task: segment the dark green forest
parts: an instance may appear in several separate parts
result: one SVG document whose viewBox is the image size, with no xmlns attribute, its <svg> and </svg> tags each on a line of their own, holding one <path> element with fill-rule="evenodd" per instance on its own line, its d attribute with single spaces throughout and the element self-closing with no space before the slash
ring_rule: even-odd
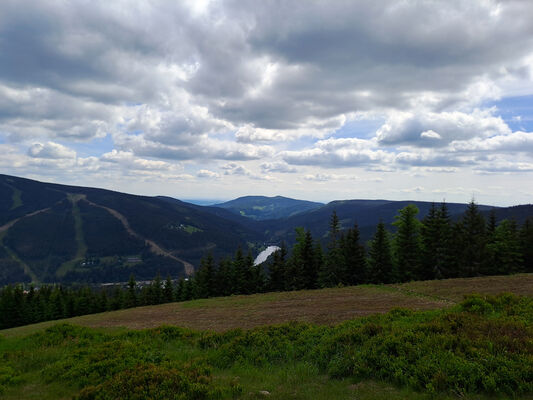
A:
<svg viewBox="0 0 533 400">
<path fill-rule="evenodd" d="M 296 243 L 290 248 L 284 244 L 262 265 L 254 265 L 252 254 L 238 247 L 233 257 L 220 258 L 217 262 L 210 252 L 202 259 L 200 267 L 193 277 L 175 282 L 169 276 L 163 281 L 160 275 L 165 272 L 163 263 L 152 283 L 137 285 L 133 273 L 126 288 L 116 284 L 113 288 L 67 287 L 59 285 L 43 286 L 37 289 L 31 286 L 25 290 L 22 285 L 6 286 L 0 293 L 0 329 L 42 321 L 123 308 L 236 294 L 249 294 L 270 291 L 283 291 L 367 284 L 382 284 L 422 280 L 509 274 L 533 271 L 533 219 L 526 219 L 522 226 L 511 220 L 497 222 L 493 212 L 486 218 L 475 203 L 471 202 L 460 220 L 452 221 L 446 204 L 434 205 L 423 219 L 419 221 L 417 206 L 409 205 L 399 211 L 393 224 L 396 232 L 390 233 L 382 221 L 377 225 L 372 240 L 366 244 L 362 243 L 357 225 L 342 231 L 336 212 L 332 212 L 327 245 L 323 248 L 320 241 L 314 239 L 309 230 L 296 228 Z"/>
</svg>

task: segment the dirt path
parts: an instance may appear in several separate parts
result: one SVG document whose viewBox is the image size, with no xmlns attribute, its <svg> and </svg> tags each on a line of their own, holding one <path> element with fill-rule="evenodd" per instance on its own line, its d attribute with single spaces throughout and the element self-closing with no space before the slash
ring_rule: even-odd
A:
<svg viewBox="0 0 533 400">
<path fill-rule="evenodd" d="M 126 217 L 114 209 L 97 204 L 90 201 L 89 202 L 84 195 L 83 199 L 89 203 L 90 205 L 104 209 L 107 211 L 121 222 L 128 233 L 134 237 L 143 241 L 149 245 L 151 251 L 156 254 L 168 257 L 180 262 L 184 265 L 186 275 L 191 276 L 194 272 L 194 266 L 190 263 L 182 259 L 177 257 L 161 248 L 160 246 L 153 241 L 146 238 L 134 231 L 131 227 Z"/>
<path fill-rule="evenodd" d="M 1 226 L 0 227 L 0 233 L 2 233 L 6 231 L 10 228 L 20 220 L 24 218 L 33 216 L 43 212 L 49 211 L 52 208 L 48 207 L 50 208 L 47 208 L 35 211 L 15 219 Z"/>
</svg>

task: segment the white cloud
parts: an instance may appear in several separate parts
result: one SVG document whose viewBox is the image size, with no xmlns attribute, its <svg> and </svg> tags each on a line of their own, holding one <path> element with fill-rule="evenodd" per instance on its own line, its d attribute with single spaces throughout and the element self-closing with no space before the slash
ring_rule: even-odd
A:
<svg viewBox="0 0 533 400">
<path fill-rule="evenodd" d="M 230 162 L 222 166 L 221 168 L 224 172 L 224 175 L 231 176 L 231 175 L 235 176 L 246 177 L 256 180 L 267 180 L 271 181 L 276 179 L 266 174 L 261 175 L 253 172 L 241 165 L 234 162 Z"/>
<path fill-rule="evenodd" d="M 221 176 L 217 173 L 209 170 L 203 169 L 202 169 L 197 172 L 196 176 L 200 178 L 218 179 Z"/>
<path fill-rule="evenodd" d="M 379 163 L 386 163 L 391 161 L 395 158 L 393 154 L 382 150 L 375 149 L 375 141 L 352 138 L 353 139 L 330 139 L 318 141 L 315 147 L 310 149 L 298 151 L 286 151 L 281 153 L 282 158 L 289 164 L 302 165 L 310 165 L 330 167 L 364 166 Z"/>
<path fill-rule="evenodd" d="M 408 112 L 392 113 L 384 124 L 378 130 L 376 134 L 379 142 L 384 145 L 400 145 L 405 144 L 424 147 L 444 146 L 454 140 L 464 140 L 477 137 L 486 138 L 495 135 L 506 135 L 512 132 L 502 118 L 493 116 L 491 110 L 475 110 L 471 113 L 457 111 L 436 113 L 422 110 L 418 112 Z"/>
<path fill-rule="evenodd" d="M 428 130 L 423 132 L 420 134 L 420 137 L 424 139 L 425 138 L 430 139 L 441 140 L 442 138 L 440 134 L 432 130 Z"/>
<path fill-rule="evenodd" d="M 488 138 L 476 138 L 466 141 L 453 141 L 450 146 L 454 151 L 461 152 L 527 152 L 532 155 L 533 149 L 533 132 L 522 132 L 518 131 L 505 135 L 498 135 Z"/>
<path fill-rule="evenodd" d="M 28 155 L 34 158 L 63 159 L 71 159 L 76 158 L 76 152 L 60 144 L 52 142 L 48 142 L 44 144 L 38 143 L 34 143 L 28 150 Z"/>
<path fill-rule="evenodd" d="M 0 54 L 0 146 L 10 152 L 3 153 L 0 163 L 15 174 L 71 179 L 61 169 L 70 169 L 77 178 L 93 177 L 96 184 L 110 178 L 119 185 L 137 173 L 141 181 L 214 179 L 211 184 L 227 183 L 221 190 L 234 193 L 235 183 L 275 179 L 291 188 L 296 165 L 302 165 L 298 172 L 322 182 L 321 188 L 343 175 L 389 176 L 409 187 L 419 184 L 404 180 L 414 172 L 436 177 L 444 185 L 443 172 L 450 172 L 446 179 L 475 170 L 506 174 L 508 170 L 527 171 L 533 149 L 529 110 L 516 108 L 519 115 L 509 116 L 508 110 L 488 107 L 486 102 L 533 94 L 533 3 L 524 1 L 398 1 L 268 2 L 241 0 L 175 2 L 140 0 L 132 4 L 124 0 L 62 3 L 39 0 L 7 0 L 2 3 Z M 208 170 L 222 160 L 228 168 Z M 347 174 L 331 174 L 331 168 L 342 168 Z M 183 173 L 184 164 L 193 175 Z"/>
<path fill-rule="evenodd" d="M 289 173 L 293 173 L 297 172 L 297 169 L 291 166 L 284 162 L 269 162 L 265 163 L 262 163 L 260 166 L 262 171 L 266 173 L 270 172 Z"/>
</svg>

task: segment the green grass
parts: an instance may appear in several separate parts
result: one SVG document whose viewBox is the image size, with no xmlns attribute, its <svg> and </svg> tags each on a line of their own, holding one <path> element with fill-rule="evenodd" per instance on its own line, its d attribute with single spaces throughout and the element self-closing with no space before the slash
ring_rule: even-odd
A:
<svg viewBox="0 0 533 400">
<path fill-rule="evenodd" d="M 17 188 L 13 186 L 9 185 L 13 190 L 12 201 L 12 205 L 10 209 L 10 211 L 15 209 L 23 205 L 22 198 L 22 191 Z"/>
<path fill-rule="evenodd" d="M 84 238 L 83 227 L 83 223 L 80 211 L 77 203 L 80 197 L 72 194 L 68 194 L 68 197 L 72 204 L 72 212 L 74 220 L 75 236 L 77 247 L 76 253 L 74 258 L 64 263 L 57 269 L 56 274 L 57 277 L 60 278 L 64 277 L 66 273 L 73 269 L 84 260 L 87 252 L 87 245 Z"/>
<path fill-rule="evenodd" d="M 419 312 L 397 309 L 389 313 L 351 320 L 335 326 L 292 323 L 244 331 L 239 329 L 220 333 L 196 331 L 168 326 L 141 331 L 92 329 L 63 324 L 50 326 L 29 335 L 0 339 L 0 390 L 4 399 L 58 399 L 78 396 L 82 399 L 136 398 L 225 399 L 365 399 L 484 399 L 505 398 L 532 399 L 533 386 L 533 298 L 503 295 L 496 297 L 472 296 L 450 309 Z"/>
<path fill-rule="evenodd" d="M 199 228 L 195 227 L 191 225 L 184 225 L 181 229 L 186 232 L 190 234 L 197 232 L 203 232 L 203 230 Z"/>
</svg>

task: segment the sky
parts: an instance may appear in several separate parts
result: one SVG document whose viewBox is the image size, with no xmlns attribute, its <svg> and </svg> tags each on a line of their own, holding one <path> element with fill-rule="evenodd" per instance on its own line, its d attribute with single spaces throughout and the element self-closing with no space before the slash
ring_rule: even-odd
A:
<svg viewBox="0 0 533 400">
<path fill-rule="evenodd" d="M 533 2 L 526 0 L 285 1 L 281 0 L 190 1 L 2 0 L 0 16 L 0 173 L 51 182 L 98 187 L 138 194 L 170 196 L 181 199 L 229 199 L 245 195 L 278 195 L 324 202 L 341 199 L 403 199 L 477 203 L 498 205 L 533 204 Z"/>
</svg>

